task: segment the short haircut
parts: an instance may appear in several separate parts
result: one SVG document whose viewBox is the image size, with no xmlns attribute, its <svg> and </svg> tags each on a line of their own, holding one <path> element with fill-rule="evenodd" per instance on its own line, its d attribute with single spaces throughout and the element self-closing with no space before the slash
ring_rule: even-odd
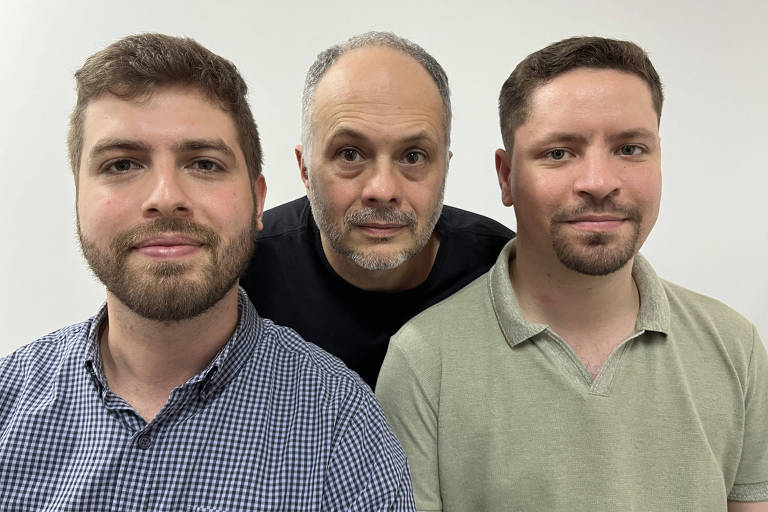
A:
<svg viewBox="0 0 768 512">
<path fill-rule="evenodd" d="M 124 99 L 132 99 L 150 95 L 158 88 L 176 86 L 195 88 L 229 114 L 233 120 L 252 183 L 261 174 L 262 153 L 258 131 L 247 101 L 247 86 L 233 63 L 213 53 L 192 39 L 171 36 L 155 33 L 144 33 L 123 38 L 87 58 L 84 64 L 75 74 L 77 94 L 77 101 L 70 118 L 68 138 L 68 151 L 73 174 L 78 177 L 82 154 L 85 110 L 90 102 L 105 94 L 111 94 Z"/>
<path fill-rule="evenodd" d="M 418 45 L 409 40 L 388 32 L 370 31 L 350 38 L 321 52 L 307 72 L 302 98 L 302 113 L 301 140 L 307 156 L 311 150 L 314 108 L 314 99 L 317 85 L 328 70 L 340 57 L 352 50 L 369 47 L 386 47 L 400 52 L 412 58 L 422 66 L 432 78 L 440 94 L 443 106 L 445 136 L 447 145 L 450 145 L 451 119 L 452 115 L 451 110 L 450 93 L 447 75 L 442 67 L 435 58 Z"/>
<path fill-rule="evenodd" d="M 573 37 L 552 44 L 531 54 L 519 63 L 502 86 L 499 99 L 499 109 L 501 132 L 505 148 L 508 152 L 512 150 L 514 142 L 514 134 L 517 128 L 524 124 L 530 114 L 530 98 L 534 90 L 566 72 L 578 68 L 610 69 L 635 74 L 645 81 L 650 89 L 653 106 L 660 121 L 663 101 L 662 85 L 658 75 L 645 51 L 632 42 L 598 37 Z"/>
</svg>

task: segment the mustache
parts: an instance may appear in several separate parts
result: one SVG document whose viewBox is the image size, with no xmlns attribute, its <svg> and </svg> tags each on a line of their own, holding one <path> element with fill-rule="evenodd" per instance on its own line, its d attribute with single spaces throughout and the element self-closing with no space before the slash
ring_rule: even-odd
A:
<svg viewBox="0 0 768 512">
<path fill-rule="evenodd" d="M 380 208 L 366 207 L 360 210 L 353 211 L 345 215 L 344 221 L 347 226 L 376 222 L 386 223 L 401 224 L 410 227 L 416 226 L 417 220 L 415 213 L 411 212 L 407 212 L 394 208 Z"/>
<path fill-rule="evenodd" d="M 213 231 L 189 219 L 174 217 L 160 217 L 149 222 L 141 224 L 117 234 L 112 241 L 112 247 L 118 253 L 127 252 L 146 239 L 159 235 L 170 233 L 182 234 L 213 248 L 217 247 L 220 241 L 220 236 Z"/>
<path fill-rule="evenodd" d="M 561 222 L 568 221 L 574 218 L 590 214 L 609 214 L 628 219 L 632 221 L 639 222 L 642 217 L 641 209 L 634 206 L 618 205 L 610 198 L 599 203 L 589 200 L 575 207 L 569 208 L 559 208 L 553 215 L 552 220 L 556 222 Z"/>
</svg>

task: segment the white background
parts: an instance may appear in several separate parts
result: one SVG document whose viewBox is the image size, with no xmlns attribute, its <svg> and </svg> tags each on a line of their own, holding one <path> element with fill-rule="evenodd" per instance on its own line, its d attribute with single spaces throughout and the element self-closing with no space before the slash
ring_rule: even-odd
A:
<svg viewBox="0 0 768 512">
<path fill-rule="evenodd" d="M 266 2 L 243 1 L 109 1 L 25 2 L 0 0 L 0 42 L 2 61 L 0 84 L 0 154 L 3 163 L 0 209 L 0 356 L 63 325 L 82 321 L 94 313 L 104 298 L 103 289 L 87 270 L 77 244 L 74 219 L 74 189 L 65 146 L 68 117 L 75 100 L 73 74 L 87 56 L 123 36 L 148 30 L 189 36 L 236 63 L 250 87 L 250 102 L 262 136 L 268 185 L 267 208 L 304 194 L 292 152 L 299 139 L 300 95 L 306 70 L 319 51 L 349 36 L 368 30 L 391 30 L 422 45 L 440 61 L 450 77 L 454 109 L 453 152 L 445 203 L 486 214 L 514 228 L 514 213 L 501 205 L 492 154 L 501 145 L 496 108 L 498 89 L 519 60 L 547 44 L 572 35 L 599 35 L 634 40 L 648 51 L 665 85 L 666 100 L 661 123 L 664 189 L 660 218 L 643 250 L 661 276 L 724 301 L 751 319 L 768 342 L 768 226 L 766 216 L 768 113 L 768 2 L 743 0 L 734 2 L 654 0 L 638 1 L 429 1 L 425 0 Z"/>
</svg>

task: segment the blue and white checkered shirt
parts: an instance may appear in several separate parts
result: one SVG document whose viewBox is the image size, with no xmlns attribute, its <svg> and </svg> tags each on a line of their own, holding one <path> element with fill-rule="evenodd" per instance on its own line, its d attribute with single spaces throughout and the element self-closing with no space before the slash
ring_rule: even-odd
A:
<svg viewBox="0 0 768 512">
<path fill-rule="evenodd" d="M 88 321 L 56 331 L 0 360 L 0 511 L 223 511 L 414 510 L 410 476 L 404 453 L 391 432 L 370 389 L 339 361 L 301 338 L 295 332 L 259 317 L 244 292 L 239 290 L 240 321 L 232 337 L 204 370 L 173 391 L 163 409 L 148 425 L 129 404 L 110 391 L 102 370 L 98 341 L 99 325 L 106 316 L 106 306 Z"/>
</svg>

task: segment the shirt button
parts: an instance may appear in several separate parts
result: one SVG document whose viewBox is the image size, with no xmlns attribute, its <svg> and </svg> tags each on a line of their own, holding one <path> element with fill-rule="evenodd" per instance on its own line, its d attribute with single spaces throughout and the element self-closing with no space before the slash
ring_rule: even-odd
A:
<svg viewBox="0 0 768 512">
<path fill-rule="evenodd" d="M 143 435 L 137 438 L 137 445 L 139 449 L 145 450 L 149 448 L 151 444 L 151 439 L 149 435 Z"/>
</svg>

